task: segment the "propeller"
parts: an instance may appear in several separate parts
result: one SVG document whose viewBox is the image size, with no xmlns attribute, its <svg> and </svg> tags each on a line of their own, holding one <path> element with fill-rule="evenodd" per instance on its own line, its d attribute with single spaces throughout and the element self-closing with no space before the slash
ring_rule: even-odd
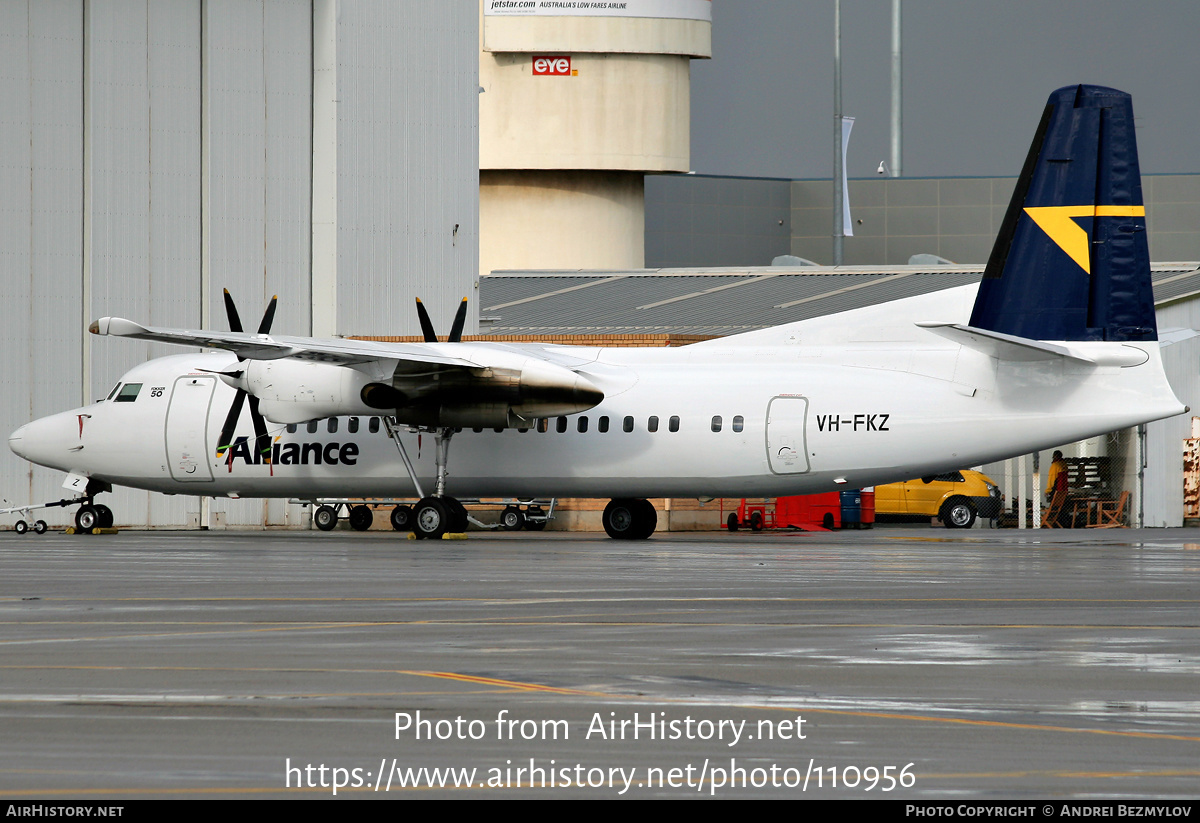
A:
<svg viewBox="0 0 1200 823">
<path fill-rule="evenodd" d="M 223 457 L 232 444 L 233 435 L 248 394 L 244 389 L 238 388 L 219 436 L 216 453 L 218 458 Z M 255 451 L 262 455 L 262 463 L 270 465 L 271 444 L 265 420 L 259 412 L 259 399 L 249 394 L 249 409 L 255 433 Z M 243 327 L 233 299 L 228 289 L 224 289 L 224 301 L 230 330 L 234 332 L 243 332 Z M 268 305 L 256 333 L 263 336 L 269 333 L 276 310 L 278 297 L 274 295 Z M 235 378 L 242 376 L 242 371 L 226 373 Z M 241 363 L 245 359 L 239 355 L 237 359 Z"/>
<path fill-rule="evenodd" d="M 447 342 L 454 343 L 461 342 L 462 332 L 465 325 L 468 305 L 468 298 L 464 296 L 455 315 Z M 418 316 L 425 342 L 430 343 L 439 342 L 428 313 L 419 297 L 415 299 Z"/>
<path fill-rule="evenodd" d="M 393 410 L 401 408 L 408 403 L 408 399 L 403 392 L 386 383 L 372 382 L 363 387 L 360 393 L 361 401 L 372 408 L 383 410 Z M 464 297 L 460 303 L 454 318 L 447 342 L 452 343 L 461 342 L 462 333 L 465 325 L 469 298 Z M 419 296 L 415 302 L 424 341 L 428 343 L 435 343 L 439 341 L 428 313 Z"/>
</svg>

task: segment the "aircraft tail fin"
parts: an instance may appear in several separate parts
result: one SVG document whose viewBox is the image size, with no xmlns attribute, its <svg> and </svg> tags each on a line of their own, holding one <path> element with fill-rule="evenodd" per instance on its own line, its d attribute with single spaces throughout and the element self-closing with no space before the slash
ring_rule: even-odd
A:
<svg viewBox="0 0 1200 823">
<path fill-rule="evenodd" d="M 1140 341 L 1157 339 L 1143 201 L 1130 95 L 1110 88 L 1082 85 L 1061 88 L 1050 95 L 988 262 L 970 320 L 971 327 L 1037 340 L 1082 341 Z"/>
</svg>

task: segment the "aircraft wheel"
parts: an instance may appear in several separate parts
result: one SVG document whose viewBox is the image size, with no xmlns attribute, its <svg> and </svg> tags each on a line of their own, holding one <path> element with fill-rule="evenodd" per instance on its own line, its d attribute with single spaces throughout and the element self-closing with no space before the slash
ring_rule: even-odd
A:
<svg viewBox="0 0 1200 823">
<path fill-rule="evenodd" d="M 602 524 L 607 534 L 613 539 L 632 539 L 635 521 L 634 500 L 620 499 L 613 499 L 607 505 L 602 516 Z"/>
<path fill-rule="evenodd" d="M 420 501 L 414 509 L 414 532 L 418 538 L 438 539 L 450 529 L 451 513 L 449 508 L 444 500 L 440 498 L 429 497 Z"/>
<path fill-rule="evenodd" d="M 518 531 L 524 526 L 528 525 L 525 514 L 516 506 L 507 506 L 503 511 L 500 517 L 501 528 L 508 531 Z"/>
<path fill-rule="evenodd" d="M 99 512 L 94 506 L 88 505 L 84 505 L 76 512 L 75 519 L 76 526 L 82 533 L 91 533 L 91 530 L 99 526 L 100 518 Z"/>
<path fill-rule="evenodd" d="M 373 523 L 374 514 L 371 509 L 364 505 L 352 507 L 349 514 L 349 521 L 352 528 L 357 531 L 368 531 Z"/>
<path fill-rule="evenodd" d="M 763 530 L 763 517 L 761 512 L 755 511 L 751 513 L 749 520 L 751 530 L 757 532 Z"/>
<path fill-rule="evenodd" d="M 114 521 L 114 516 L 110 508 L 102 504 L 97 504 L 95 508 L 99 518 L 98 526 L 101 528 L 112 528 Z"/>
<path fill-rule="evenodd" d="M 976 511 L 970 502 L 962 497 L 951 499 L 944 504 L 939 516 L 946 528 L 970 528 L 976 520 Z"/>
<path fill-rule="evenodd" d="M 29 530 L 29 526 L 27 522 L 23 520 L 18 520 L 14 526 L 14 531 L 19 535 L 25 535 Z"/>
<path fill-rule="evenodd" d="M 466 532 L 468 525 L 468 514 L 464 505 L 455 498 L 447 497 L 442 498 L 450 513 L 450 520 L 448 531 L 456 533 Z"/>
<path fill-rule="evenodd" d="M 34 532 L 39 535 L 45 534 L 48 529 L 48 524 L 43 520 L 38 519 L 34 524 L 33 527 Z"/>
<path fill-rule="evenodd" d="M 391 525 L 394 530 L 403 532 L 412 531 L 412 527 L 413 513 L 410 507 L 403 505 L 398 505 L 391 511 L 390 518 Z"/>
<path fill-rule="evenodd" d="M 337 524 L 339 519 L 335 509 L 326 505 L 322 505 L 315 510 L 313 514 L 313 520 L 318 529 L 325 531 L 333 530 Z"/>
<path fill-rule="evenodd" d="M 652 504 L 647 499 L 640 499 L 635 501 L 638 505 L 638 529 L 635 539 L 646 539 L 655 531 L 657 524 L 657 514 Z"/>
<path fill-rule="evenodd" d="M 609 502 L 604 511 L 602 520 L 606 533 L 614 539 L 645 539 L 653 533 L 657 524 L 657 514 L 649 501 L 642 499 L 614 499 Z"/>
<path fill-rule="evenodd" d="M 740 524 L 736 513 L 730 513 L 727 519 L 727 531 L 734 532 L 738 531 Z"/>
</svg>

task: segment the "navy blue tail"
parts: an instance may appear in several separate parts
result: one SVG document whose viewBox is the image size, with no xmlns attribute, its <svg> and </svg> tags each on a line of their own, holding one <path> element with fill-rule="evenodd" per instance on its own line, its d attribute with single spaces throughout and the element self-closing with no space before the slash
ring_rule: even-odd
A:
<svg viewBox="0 0 1200 823">
<path fill-rule="evenodd" d="M 970 321 L 971 326 L 1032 339 L 1132 341 L 1157 339 L 1141 184 L 1130 95 L 1110 88 L 1081 85 L 1061 88 L 1050 96 L 990 257 Z"/>
</svg>

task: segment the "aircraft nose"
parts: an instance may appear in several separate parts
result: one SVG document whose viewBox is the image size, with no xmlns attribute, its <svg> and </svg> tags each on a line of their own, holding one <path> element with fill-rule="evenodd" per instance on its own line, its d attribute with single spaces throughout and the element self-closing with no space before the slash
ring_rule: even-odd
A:
<svg viewBox="0 0 1200 823">
<path fill-rule="evenodd" d="M 80 439 L 73 425 L 77 425 L 78 415 L 71 413 L 63 413 L 38 419 L 26 424 L 10 434 L 9 439 L 10 450 L 28 461 L 52 468 L 61 468 L 66 462 L 70 446 Z"/>
<path fill-rule="evenodd" d="M 9 435 L 8 439 L 10 450 L 19 456 L 28 459 L 25 447 L 24 439 L 28 429 L 28 425 L 20 427 Z"/>
</svg>

